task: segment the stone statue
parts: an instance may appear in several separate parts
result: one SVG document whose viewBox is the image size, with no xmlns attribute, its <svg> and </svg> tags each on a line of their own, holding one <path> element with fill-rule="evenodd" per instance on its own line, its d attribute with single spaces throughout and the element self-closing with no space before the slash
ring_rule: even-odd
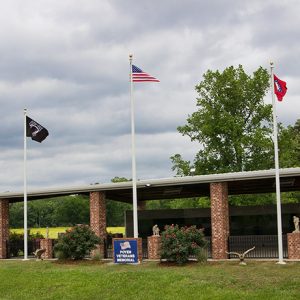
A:
<svg viewBox="0 0 300 300">
<path fill-rule="evenodd" d="M 293 233 L 297 233 L 300 232 L 299 229 L 299 217 L 295 216 L 293 216 L 293 220 L 295 228 L 295 231 L 294 229 Z"/>
<path fill-rule="evenodd" d="M 155 225 L 154 225 L 152 229 L 154 237 L 155 236 L 159 236 L 160 229 L 159 228 L 157 224 Z"/>
<path fill-rule="evenodd" d="M 35 254 L 36 260 L 43 260 L 42 255 L 43 254 L 46 252 L 46 249 L 37 249 L 34 253 L 33 251 L 34 256 Z"/>
</svg>

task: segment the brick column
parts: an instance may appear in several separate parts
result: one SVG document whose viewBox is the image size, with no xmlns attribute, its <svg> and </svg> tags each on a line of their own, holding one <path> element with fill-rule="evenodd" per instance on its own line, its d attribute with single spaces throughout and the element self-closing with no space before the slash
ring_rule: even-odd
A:
<svg viewBox="0 0 300 300">
<path fill-rule="evenodd" d="M 289 233 L 287 234 L 288 250 L 288 259 L 300 259 L 300 232 L 295 232 L 293 233 Z"/>
<path fill-rule="evenodd" d="M 106 232 L 106 210 L 105 193 L 101 192 L 91 192 L 90 195 L 90 226 L 97 236 L 99 236 L 102 240 L 102 241 L 106 240 L 107 235 Z M 97 249 L 93 250 L 93 251 L 92 255 L 95 254 L 99 253 L 101 257 L 104 257 L 105 251 L 104 247 L 104 243 L 102 242 L 98 247 Z"/>
<path fill-rule="evenodd" d="M 1 199 L 0 202 L 0 259 L 3 259 L 8 257 L 7 250 L 7 243 L 9 239 L 9 200 L 7 199 Z"/>
<path fill-rule="evenodd" d="M 147 238 L 148 250 L 148 259 L 160 259 L 161 257 L 161 236 L 156 236 L 152 235 Z"/>
<path fill-rule="evenodd" d="M 42 258 L 45 259 L 49 259 L 53 258 L 53 240 L 49 238 L 45 238 L 47 239 L 41 239 L 40 242 L 40 247 L 41 249 L 45 249 L 46 251 L 42 254 Z"/>
<path fill-rule="evenodd" d="M 211 210 L 211 220 L 212 242 L 212 259 L 225 259 L 228 257 L 226 253 L 228 250 L 229 224 L 228 194 L 227 182 L 221 183 L 211 183 L 210 186 Z"/>
</svg>

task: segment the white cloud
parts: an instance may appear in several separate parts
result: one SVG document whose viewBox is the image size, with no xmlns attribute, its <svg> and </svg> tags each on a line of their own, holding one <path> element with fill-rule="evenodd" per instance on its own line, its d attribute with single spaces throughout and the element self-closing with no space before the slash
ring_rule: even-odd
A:
<svg viewBox="0 0 300 300">
<path fill-rule="evenodd" d="M 288 84 L 288 92 L 283 102 L 277 104 L 278 120 L 286 124 L 293 124 L 299 117 L 300 105 L 298 87 L 300 82 L 299 59 L 300 40 L 298 11 L 300 5 L 297 0 L 283 1 L 276 0 L 243 2 L 235 0 L 225 1 L 218 0 L 206 1 L 189 0 L 182 2 L 173 0 L 145 2 L 116 0 L 108 1 L 87 0 L 71 1 L 48 0 L 44 1 L 27 1 L 14 0 L 3 3 L 0 14 L 0 101 L 1 105 L 0 116 L 2 123 L 0 130 L 0 190 L 21 190 L 23 182 L 23 108 L 27 108 L 30 116 L 49 130 L 50 136 L 41 144 L 28 140 L 28 181 L 29 187 L 87 184 L 95 182 L 106 182 L 115 176 L 131 177 L 130 108 L 128 77 L 129 66 L 128 55 L 133 52 L 135 64 L 162 81 L 158 84 L 137 84 L 134 89 L 136 117 L 137 174 L 140 179 L 172 176 L 170 156 L 180 152 L 185 159 L 192 160 L 200 146 L 181 136 L 176 130 L 196 108 L 196 98 L 195 85 L 201 81 L 202 75 L 207 69 L 222 70 L 228 66 L 242 64 L 249 73 L 261 66 L 268 68 L 271 58 L 275 63 L 275 73 Z M 266 98 L 267 103 L 271 102 L 269 94 Z"/>
</svg>

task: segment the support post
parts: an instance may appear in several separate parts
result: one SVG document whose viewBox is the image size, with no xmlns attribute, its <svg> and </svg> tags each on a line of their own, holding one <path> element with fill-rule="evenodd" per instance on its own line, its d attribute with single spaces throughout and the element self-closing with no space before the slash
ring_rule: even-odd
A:
<svg viewBox="0 0 300 300">
<path fill-rule="evenodd" d="M 0 259 L 3 259 L 8 258 L 8 253 L 7 244 L 9 240 L 9 200 L 7 199 L 1 199 L 0 202 Z"/>
<path fill-rule="evenodd" d="M 90 195 L 90 226 L 97 236 L 101 238 L 102 242 L 99 246 L 98 248 L 93 251 L 93 254 L 99 253 L 100 257 L 104 258 L 105 253 L 104 244 L 107 237 L 106 228 L 106 208 L 105 193 L 103 192 L 91 192 Z"/>
<path fill-rule="evenodd" d="M 212 183 L 210 185 L 211 211 L 211 219 L 212 241 L 212 259 L 227 259 L 228 246 L 229 230 L 229 219 L 228 196 L 228 188 L 226 182 Z"/>
<path fill-rule="evenodd" d="M 157 260 L 161 258 L 161 236 L 157 236 L 153 235 L 147 238 L 148 254 L 148 259 Z"/>
</svg>

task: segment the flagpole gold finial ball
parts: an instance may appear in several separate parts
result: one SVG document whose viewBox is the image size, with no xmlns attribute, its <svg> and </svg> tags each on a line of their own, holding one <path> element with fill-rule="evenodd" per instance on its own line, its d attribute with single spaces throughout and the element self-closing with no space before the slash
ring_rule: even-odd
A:
<svg viewBox="0 0 300 300">
<path fill-rule="evenodd" d="M 133 55 L 131 54 L 129 54 L 129 58 L 132 59 Z"/>
<path fill-rule="evenodd" d="M 270 61 L 270 65 L 273 66 L 274 64 L 274 62 L 272 61 Z"/>
</svg>

